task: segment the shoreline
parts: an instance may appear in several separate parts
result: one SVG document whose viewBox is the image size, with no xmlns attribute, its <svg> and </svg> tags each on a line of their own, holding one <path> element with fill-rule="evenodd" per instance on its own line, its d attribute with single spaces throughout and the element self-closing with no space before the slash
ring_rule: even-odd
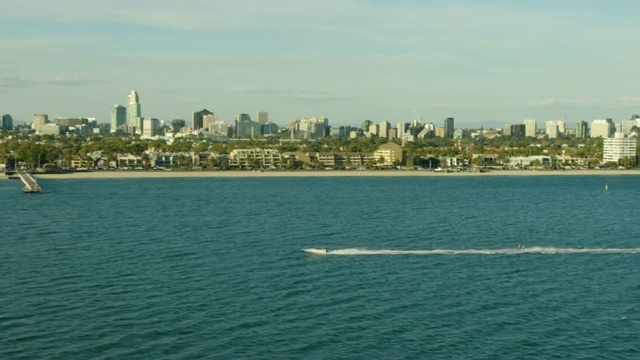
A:
<svg viewBox="0 0 640 360">
<path fill-rule="evenodd" d="M 298 170 L 294 171 L 280 170 L 269 170 L 261 171 L 239 170 L 171 171 L 151 171 L 141 170 L 119 171 L 98 171 L 76 172 L 57 174 L 33 174 L 35 178 L 44 179 L 107 179 L 130 178 L 190 178 L 213 177 L 236 178 L 261 177 L 482 177 L 505 176 L 603 176 L 640 175 L 640 170 L 595 170 L 493 170 L 486 172 L 439 172 L 423 170 Z"/>
</svg>

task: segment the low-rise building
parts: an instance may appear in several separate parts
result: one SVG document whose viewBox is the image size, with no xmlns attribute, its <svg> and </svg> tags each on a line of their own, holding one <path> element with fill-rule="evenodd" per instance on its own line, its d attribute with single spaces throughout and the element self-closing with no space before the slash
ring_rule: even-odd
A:
<svg viewBox="0 0 640 360">
<path fill-rule="evenodd" d="M 229 165 L 239 167 L 248 166 L 273 167 L 280 167 L 281 159 L 281 154 L 276 150 L 255 148 L 257 149 L 234 149 L 229 155 Z"/>
<path fill-rule="evenodd" d="M 402 146 L 392 142 L 390 142 L 380 146 L 373 154 L 374 160 L 378 161 L 378 165 L 386 165 L 384 166 L 394 165 L 394 163 L 402 163 L 403 157 L 403 153 Z"/>
</svg>

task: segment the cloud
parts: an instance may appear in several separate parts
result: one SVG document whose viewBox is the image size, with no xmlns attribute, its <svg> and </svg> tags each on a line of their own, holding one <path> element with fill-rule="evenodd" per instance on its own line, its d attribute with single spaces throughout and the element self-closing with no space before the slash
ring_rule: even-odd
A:
<svg viewBox="0 0 640 360">
<path fill-rule="evenodd" d="M 37 78 L 17 76 L 0 76 L 0 86 L 4 88 L 23 88 L 47 86 L 57 86 L 70 87 L 106 84 L 107 82 L 103 80 L 93 79 L 72 78 L 56 77 L 49 77 Z"/>
<path fill-rule="evenodd" d="M 640 106 L 640 97 L 623 96 L 625 97 L 609 98 L 599 98 L 573 99 L 551 98 L 536 100 L 531 100 L 526 102 L 526 105 L 534 107 L 568 106 L 574 106 L 578 105 L 583 106 L 598 106 L 609 107 L 613 106 L 636 107 Z"/>
<path fill-rule="evenodd" d="M 229 92 L 236 93 L 247 94 L 270 95 L 274 95 L 285 98 L 311 101 L 316 100 L 323 100 L 344 101 L 356 99 L 356 97 L 352 96 L 335 94 L 327 92 L 302 89 L 295 90 L 293 89 L 273 89 L 254 87 L 237 87 L 229 89 Z"/>
</svg>

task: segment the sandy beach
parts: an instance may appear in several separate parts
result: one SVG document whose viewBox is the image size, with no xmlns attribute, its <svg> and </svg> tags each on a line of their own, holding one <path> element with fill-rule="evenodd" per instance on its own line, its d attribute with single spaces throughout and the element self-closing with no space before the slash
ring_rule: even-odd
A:
<svg viewBox="0 0 640 360">
<path fill-rule="evenodd" d="M 640 175 L 640 170 L 605 170 L 493 170 L 486 172 L 438 172 L 423 170 L 311 170 L 282 171 L 278 170 L 261 171 L 239 170 L 191 171 L 98 171 L 73 172 L 60 174 L 34 174 L 35 178 L 48 179 L 99 179 L 122 178 L 185 178 L 208 177 L 413 177 L 417 176 L 440 177 L 467 177 L 472 176 L 476 177 L 499 176 L 573 176 L 577 175 L 588 176 Z"/>
</svg>

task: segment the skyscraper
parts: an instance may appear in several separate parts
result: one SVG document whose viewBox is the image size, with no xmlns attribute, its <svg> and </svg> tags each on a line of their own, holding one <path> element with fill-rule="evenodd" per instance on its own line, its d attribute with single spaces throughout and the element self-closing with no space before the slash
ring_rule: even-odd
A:
<svg viewBox="0 0 640 360">
<path fill-rule="evenodd" d="M 115 133 L 118 127 L 127 123 L 127 111 L 125 107 L 121 105 L 114 105 L 111 110 L 111 123 L 110 121 L 111 127 L 110 132 Z"/>
<path fill-rule="evenodd" d="M 260 125 L 264 125 L 268 123 L 268 112 L 266 111 L 259 111 L 257 114 L 257 118 L 258 122 Z"/>
<path fill-rule="evenodd" d="M 387 121 L 385 120 L 380 123 L 379 130 L 379 136 L 385 138 L 390 138 L 389 133 L 391 126 L 391 124 Z"/>
<path fill-rule="evenodd" d="M 172 132 L 175 134 L 179 132 L 180 132 L 180 130 L 186 126 L 186 124 L 184 120 L 182 119 L 173 119 L 171 123 Z"/>
<path fill-rule="evenodd" d="M 534 137 L 536 136 L 537 128 L 537 123 L 536 119 L 525 119 L 523 122 L 525 126 L 525 136 L 530 137 Z"/>
<path fill-rule="evenodd" d="M 13 129 L 13 121 L 12 116 L 8 114 L 4 114 L 2 117 L 2 123 L 1 121 L 2 130 L 5 131 L 9 131 Z"/>
<path fill-rule="evenodd" d="M 588 137 L 588 124 L 586 121 L 582 120 L 576 124 L 576 136 L 577 138 L 581 138 L 583 139 Z"/>
<path fill-rule="evenodd" d="M 49 123 L 48 116 L 49 115 L 43 114 L 34 114 L 33 119 L 32 129 L 33 129 L 38 132 L 40 132 L 44 126 L 48 123 Z"/>
<path fill-rule="evenodd" d="M 444 120 L 445 138 L 453 138 L 454 130 L 454 118 L 450 117 Z"/>
<path fill-rule="evenodd" d="M 127 124 L 136 127 L 138 130 L 141 126 L 141 105 L 139 101 L 139 94 L 135 91 L 131 91 L 128 97 L 127 114 Z"/>
<path fill-rule="evenodd" d="M 203 123 L 203 117 L 206 115 L 214 115 L 214 113 L 206 109 L 204 109 L 199 111 L 195 111 L 192 113 L 193 129 L 196 130 L 202 129 L 204 124 Z"/>
</svg>

